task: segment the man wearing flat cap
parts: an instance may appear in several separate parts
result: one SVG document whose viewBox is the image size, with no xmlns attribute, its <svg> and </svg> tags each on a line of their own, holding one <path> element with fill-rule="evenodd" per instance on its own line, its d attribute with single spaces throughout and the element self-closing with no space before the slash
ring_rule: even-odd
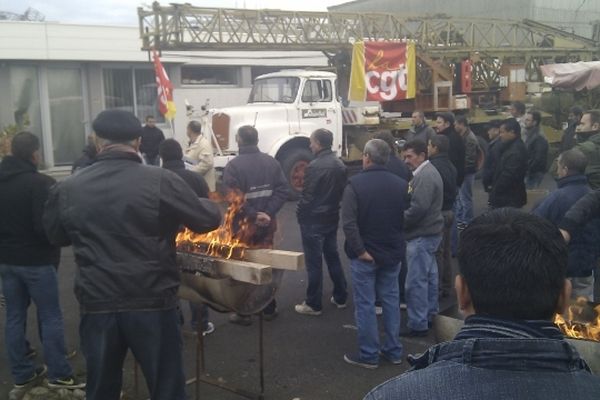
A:
<svg viewBox="0 0 600 400">
<path fill-rule="evenodd" d="M 200 199 L 180 177 L 168 170 L 143 165 L 138 154 L 142 126 L 133 114 L 119 110 L 107 110 L 100 113 L 93 123 L 98 154 L 95 163 L 52 188 L 44 215 L 44 225 L 51 243 L 63 246 L 72 245 L 78 267 L 74 291 L 80 304 L 81 317 L 80 326 L 81 343 L 87 366 L 86 399 L 91 400 L 116 400 L 120 398 L 123 362 L 128 348 L 140 363 L 152 400 L 182 400 L 186 398 L 181 350 L 182 345 L 176 309 L 179 274 L 175 259 L 175 235 L 181 223 L 199 233 L 216 229 L 221 219 L 218 206 L 207 199 Z"/>
</svg>

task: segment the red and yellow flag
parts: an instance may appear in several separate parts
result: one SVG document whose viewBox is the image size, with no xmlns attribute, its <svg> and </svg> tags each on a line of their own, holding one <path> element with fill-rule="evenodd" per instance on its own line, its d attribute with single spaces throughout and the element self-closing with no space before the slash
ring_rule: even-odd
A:
<svg viewBox="0 0 600 400">
<path fill-rule="evenodd" d="M 153 50 L 153 57 L 158 95 L 158 107 L 160 112 L 164 115 L 165 119 L 171 120 L 175 117 L 176 109 L 173 99 L 173 87 L 163 66 L 156 50 Z"/>
<path fill-rule="evenodd" d="M 386 42 L 378 41 L 376 42 L 356 42 L 353 46 L 353 50 L 349 94 L 348 99 L 358 101 L 390 101 L 414 98 L 416 91 L 416 56 L 414 43 Z"/>
</svg>

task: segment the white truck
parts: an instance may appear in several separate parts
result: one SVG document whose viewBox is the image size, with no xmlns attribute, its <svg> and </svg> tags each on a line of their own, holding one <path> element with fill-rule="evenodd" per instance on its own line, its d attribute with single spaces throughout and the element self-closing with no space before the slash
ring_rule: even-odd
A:
<svg viewBox="0 0 600 400">
<path fill-rule="evenodd" d="M 379 124 L 379 105 L 354 108 L 342 108 L 337 91 L 336 74 L 331 72 L 302 70 L 284 70 L 256 77 L 247 105 L 220 109 L 205 110 L 201 120 L 205 134 L 212 135 L 212 141 L 215 148 L 215 166 L 218 170 L 224 168 L 227 162 L 237 155 L 238 149 L 235 137 L 238 128 L 244 125 L 252 125 L 259 131 L 259 149 L 274 157 L 280 162 L 292 188 L 298 193 L 302 188 L 305 167 L 313 157 L 309 148 L 309 136 L 315 129 L 324 128 L 329 130 L 334 134 L 333 150 L 346 159 L 362 149 L 359 144 L 356 151 L 348 143 L 348 138 L 355 133 L 366 132 L 368 127 L 377 128 Z"/>
</svg>

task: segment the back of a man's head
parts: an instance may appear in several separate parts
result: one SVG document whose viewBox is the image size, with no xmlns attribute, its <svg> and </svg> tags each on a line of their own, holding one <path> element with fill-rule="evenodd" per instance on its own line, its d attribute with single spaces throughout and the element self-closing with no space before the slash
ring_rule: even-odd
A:
<svg viewBox="0 0 600 400">
<path fill-rule="evenodd" d="M 159 154 L 163 162 L 179 160 L 182 160 L 183 156 L 182 146 L 174 139 L 165 139 L 159 146 Z"/>
<path fill-rule="evenodd" d="M 459 272 L 468 288 L 475 313 L 500 318 L 522 320 L 550 320 L 558 308 L 560 296 L 564 287 L 567 267 L 567 247 L 558 229 L 550 222 L 542 218 L 510 208 L 502 208 L 487 213 L 477 218 L 462 232 L 458 254 Z"/>
<path fill-rule="evenodd" d="M 16 134 L 11 141 L 11 153 L 13 156 L 23 160 L 29 161 L 33 161 L 33 154 L 40 148 L 39 139 L 33 134 L 29 132 L 24 131 Z"/>
<path fill-rule="evenodd" d="M 239 128 L 237 132 L 238 142 L 240 146 L 256 146 L 258 143 L 258 133 L 255 127 L 248 125 L 246 125 Z"/>
</svg>

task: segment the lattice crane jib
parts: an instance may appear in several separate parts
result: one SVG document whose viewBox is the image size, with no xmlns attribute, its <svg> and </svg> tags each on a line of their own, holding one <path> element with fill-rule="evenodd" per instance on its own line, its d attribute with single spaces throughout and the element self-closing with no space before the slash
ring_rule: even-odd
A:
<svg viewBox="0 0 600 400">
<path fill-rule="evenodd" d="M 540 80 L 538 65 L 548 63 L 594 60 L 600 57 L 599 43 L 531 20 L 513 21 L 476 18 L 457 18 L 441 16 L 424 17 L 379 13 L 341 13 L 209 8 L 194 7 L 188 4 L 172 4 L 163 7 L 155 1 L 149 11 L 138 7 L 139 24 L 143 51 L 155 48 L 163 51 L 190 50 L 323 51 L 335 65 L 336 60 L 347 60 L 352 43 L 358 40 L 413 40 L 417 43 L 421 64 L 431 69 L 428 60 L 436 60 L 438 65 L 450 67 L 454 63 L 470 57 L 474 65 L 474 84 L 489 87 L 497 83 L 502 63 L 525 64 L 529 80 Z"/>
</svg>

